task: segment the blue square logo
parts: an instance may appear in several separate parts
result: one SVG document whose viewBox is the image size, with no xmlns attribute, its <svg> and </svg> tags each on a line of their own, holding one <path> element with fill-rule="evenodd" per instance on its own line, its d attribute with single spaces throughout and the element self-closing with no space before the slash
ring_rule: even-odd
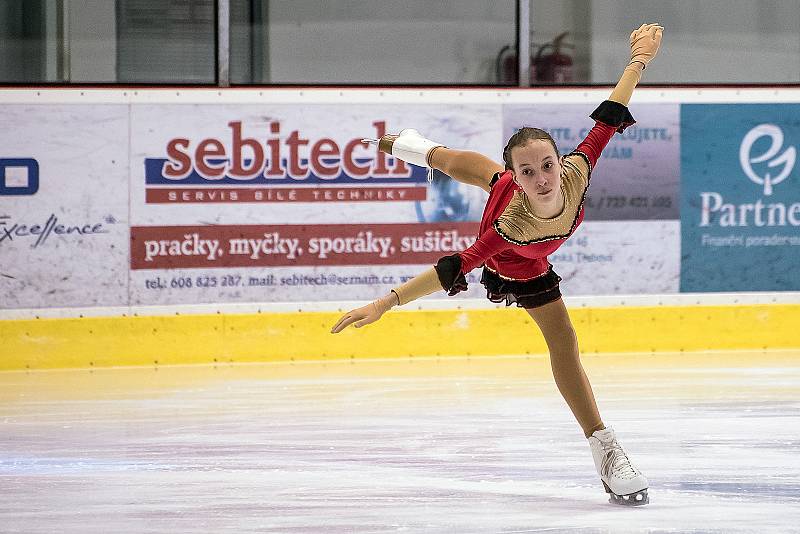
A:
<svg viewBox="0 0 800 534">
<path fill-rule="evenodd" d="M 39 168 L 38 163 L 35 159 L 29 158 L 0 158 L 0 196 L 25 195 L 33 195 L 38 191 L 39 185 Z"/>
</svg>

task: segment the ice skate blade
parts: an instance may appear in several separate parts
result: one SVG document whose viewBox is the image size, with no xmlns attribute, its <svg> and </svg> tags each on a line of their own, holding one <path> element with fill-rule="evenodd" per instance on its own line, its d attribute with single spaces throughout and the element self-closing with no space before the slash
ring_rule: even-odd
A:
<svg viewBox="0 0 800 534">
<path fill-rule="evenodd" d="M 649 504 L 648 488 L 628 495 L 618 495 L 612 492 L 607 484 L 603 480 L 603 483 L 605 490 L 609 495 L 609 503 L 624 506 L 640 506 Z"/>
<path fill-rule="evenodd" d="M 366 143 L 372 145 L 377 145 L 379 142 L 379 140 L 375 139 L 367 138 L 363 138 L 365 139 L 361 139 L 362 144 L 363 143 Z"/>
</svg>

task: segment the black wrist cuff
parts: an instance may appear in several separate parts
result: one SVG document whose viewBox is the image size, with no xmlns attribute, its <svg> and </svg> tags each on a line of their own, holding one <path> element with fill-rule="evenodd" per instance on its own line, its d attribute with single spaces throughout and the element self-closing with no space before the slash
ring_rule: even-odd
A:
<svg viewBox="0 0 800 534">
<path fill-rule="evenodd" d="M 620 103 L 607 100 L 598 106 L 590 116 L 594 120 L 616 128 L 618 133 L 622 133 L 627 127 L 636 123 L 636 122 L 627 107 Z"/>
<path fill-rule="evenodd" d="M 464 275 L 461 271 L 462 261 L 459 254 L 451 255 L 440 258 L 434 267 L 437 273 L 440 282 L 443 288 L 447 291 L 450 297 L 460 292 L 469 289 Z"/>
</svg>

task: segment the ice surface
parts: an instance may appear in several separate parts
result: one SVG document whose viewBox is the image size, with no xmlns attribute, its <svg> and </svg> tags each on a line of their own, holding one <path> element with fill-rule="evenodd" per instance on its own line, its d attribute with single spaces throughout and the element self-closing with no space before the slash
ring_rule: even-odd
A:
<svg viewBox="0 0 800 534">
<path fill-rule="evenodd" d="M 555 388 L 545 357 L 378 362 L 252 365 L 0 373 L 0 532 L 301 532 L 318 533 L 371 532 L 800 532 L 800 353 L 583 356 L 605 423 L 613 426 L 632 460 L 650 478 L 650 505 L 633 509 L 609 504 L 593 466 L 588 444 Z"/>
</svg>

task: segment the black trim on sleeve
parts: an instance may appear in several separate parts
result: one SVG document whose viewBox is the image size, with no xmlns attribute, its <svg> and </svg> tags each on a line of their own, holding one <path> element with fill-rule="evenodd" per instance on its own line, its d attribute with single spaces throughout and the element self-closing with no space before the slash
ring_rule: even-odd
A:
<svg viewBox="0 0 800 534">
<path fill-rule="evenodd" d="M 627 127 L 636 123 L 636 122 L 627 107 L 620 103 L 606 100 L 597 107 L 590 116 L 594 120 L 617 128 L 617 133 L 622 133 Z"/>
<path fill-rule="evenodd" d="M 468 289 L 467 281 L 464 274 L 461 273 L 462 261 L 459 254 L 451 255 L 440 258 L 434 267 L 437 273 L 440 282 L 443 288 L 447 291 L 450 297 L 460 292 Z"/>
<path fill-rule="evenodd" d="M 497 181 L 499 181 L 500 177 L 502 173 L 500 172 L 496 172 L 492 177 L 489 184 L 490 188 L 494 186 Z"/>
<path fill-rule="evenodd" d="M 584 160 L 588 167 L 589 171 L 589 175 L 591 175 L 592 170 L 592 166 L 588 156 L 581 151 L 577 150 L 576 150 L 567 155 L 567 157 L 575 155 L 579 156 Z M 588 180 L 589 176 L 588 178 L 587 176 L 587 182 Z"/>
</svg>

